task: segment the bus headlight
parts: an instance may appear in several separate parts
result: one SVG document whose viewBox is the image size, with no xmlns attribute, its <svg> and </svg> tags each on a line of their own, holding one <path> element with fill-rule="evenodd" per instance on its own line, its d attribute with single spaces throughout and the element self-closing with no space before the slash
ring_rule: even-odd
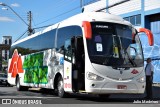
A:
<svg viewBox="0 0 160 107">
<path fill-rule="evenodd" d="M 87 74 L 87 78 L 90 80 L 94 80 L 101 81 L 105 79 L 93 73 L 89 72 Z"/>
<path fill-rule="evenodd" d="M 138 79 L 136 80 L 141 83 L 145 82 L 145 77 L 142 77 Z"/>
</svg>

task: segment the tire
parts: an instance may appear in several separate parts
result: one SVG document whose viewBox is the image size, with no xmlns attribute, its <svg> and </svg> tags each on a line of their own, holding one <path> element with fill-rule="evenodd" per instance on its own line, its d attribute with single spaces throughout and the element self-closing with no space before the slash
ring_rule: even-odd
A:
<svg viewBox="0 0 160 107">
<path fill-rule="evenodd" d="M 20 80 L 18 76 L 16 80 L 16 85 L 17 91 L 27 91 L 28 89 L 28 87 L 22 86 L 20 84 Z"/>
<path fill-rule="evenodd" d="M 16 79 L 16 85 L 17 91 L 21 91 L 22 89 L 20 85 L 20 80 L 18 76 Z"/>
<path fill-rule="evenodd" d="M 63 80 L 60 76 L 58 79 L 57 88 L 57 92 L 58 96 L 62 98 L 66 97 L 67 94 L 66 93 L 64 90 L 63 85 Z"/>
</svg>

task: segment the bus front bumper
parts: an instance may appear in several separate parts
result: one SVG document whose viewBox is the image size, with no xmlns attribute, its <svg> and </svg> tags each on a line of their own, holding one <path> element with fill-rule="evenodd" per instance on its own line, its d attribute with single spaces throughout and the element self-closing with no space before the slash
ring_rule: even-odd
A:
<svg viewBox="0 0 160 107">
<path fill-rule="evenodd" d="M 129 83 L 121 82 L 115 83 L 115 82 L 113 83 L 111 82 L 103 84 L 96 82 L 98 83 L 94 82 L 92 83 L 89 84 L 91 85 L 86 85 L 89 87 L 86 87 L 86 92 L 88 93 L 103 94 L 121 93 L 136 94 L 143 94 L 145 90 L 145 83 L 137 83 L 139 84 Z"/>
</svg>

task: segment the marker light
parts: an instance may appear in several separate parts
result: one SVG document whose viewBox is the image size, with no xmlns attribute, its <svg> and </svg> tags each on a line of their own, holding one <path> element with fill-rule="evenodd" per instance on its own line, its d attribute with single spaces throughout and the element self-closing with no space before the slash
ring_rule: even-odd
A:
<svg viewBox="0 0 160 107">
<path fill-rule="evenodd" d="M 83 21 L 82 25 L 84 28 L 84 32 L 86 39 L 91 39 L 92 37 L 92 31 L 90 22 L 86 21 Z"/>
</svg>

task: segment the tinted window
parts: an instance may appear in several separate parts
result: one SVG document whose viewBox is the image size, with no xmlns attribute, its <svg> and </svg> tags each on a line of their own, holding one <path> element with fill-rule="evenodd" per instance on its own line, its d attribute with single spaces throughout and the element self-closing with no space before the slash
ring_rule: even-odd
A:
<svg viewBox="0 0 160 107">
<path fill-rule="evenodd" d="M 120 24 L 111 23 L 103 22 L 93 22 L 91 23 L 92 29 L 92 37 L 91 39 L 87 39 L 87 46 L 89 57 L 92 63 L 95 63 L 109 66 L 118 67 L 126 67 L 143 66 L 143 56 L 140 42 L 138 36 L 135 38 L 135 42 L 133 44 L 132 39 L 132 33 L 134 33 L 135 29 L 132 28 L 132 27 Z"/>
<path fill-rule="evenodd" d="M 65 53 L 65 60 L 70 61 L 71 61 L 72 53 L 71 44 L 71 40 L 69 39 L 65 41 L 65 47 L 64 45 Z"/>
<path fill-rule="evenodd" d="M 81 36 L 82 34 L 82 32 L 81 27 L 77 26 L 67 26 L 69 27 L 65 27 L 58 29 L 57 43 L 57 47 L 58 49 L 63 46 L 64 46 L 65 40 L 72 38 L 74 36 Z"/>
<path fill-rule="evenodd" d="M 50 48 L 54 48 L 55 32 L 57 30 L 53 29 L 55 30 L 52 30 L 43 34 L 37 36 L 33 38 L 32 38 L 20 43 L 21 44 L 18 44 L 12 47 L 10 53 L 10 57 L 12 56 L 14 49 L 18 49 L 18 52 L 23 55 L 24 55 L 40 51 L 45 50 Z"/>
<path fill-rule="evenodd" d="M 25 41 L 12 47 L 10 51 L 10 56 L 11 58 L 14 50 L 14 49 L 18 49 L 18 52 L 23 55 L 24 55 L 37 52 L 40 51 L 46 50 L 47 49 L 54 48 L 55 46 L 55 35 L 56 31 L 55 29 L 50 31 L 35 37 L 31 39 Z M 67 27 L 60 28 L 58 29 L 57 42 L 57 49 L 58 49 L 63 46 L 64 46 L 64 41 L 67 39 L 69 39 L 74 36 L 78 36 L 82 35 L 82 32 L 81 27 L 77 26 L 69 26 Z"/>
</svg>

